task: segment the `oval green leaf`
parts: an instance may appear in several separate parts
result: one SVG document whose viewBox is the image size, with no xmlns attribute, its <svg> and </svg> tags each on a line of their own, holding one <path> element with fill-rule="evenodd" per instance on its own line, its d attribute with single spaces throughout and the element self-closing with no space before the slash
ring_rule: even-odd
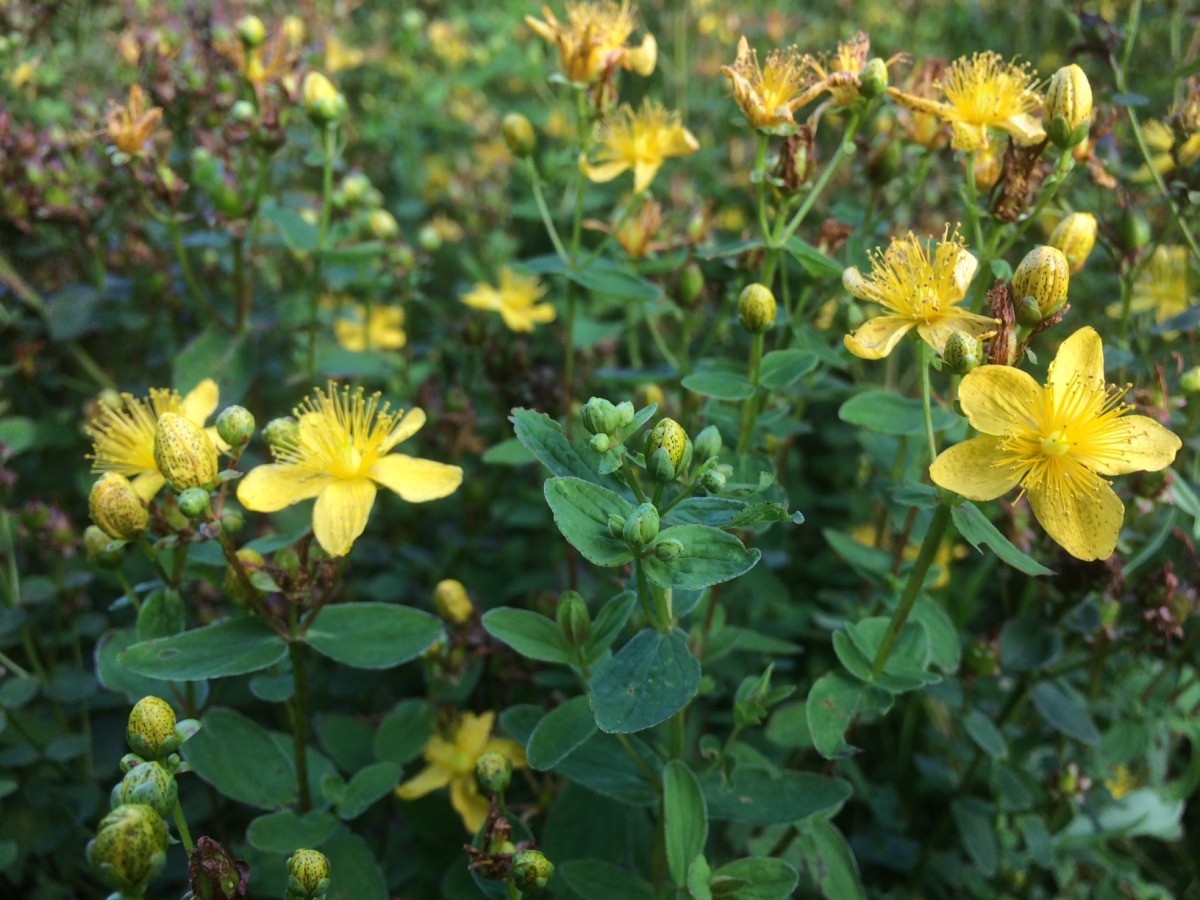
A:
<svg viewBox="0 0 1200 900">
<path fill-rule="evenodd" d="M 439 620 L 425 612 L 397 604 L 371 602 L 343 604 L 326 608 L 305 635 L 304 640 L 320 653 L 342 664 L 361 669 L 385 669 L 394 667 L 418 657 L 443 637 L 443 627 Z"/>
</svg>

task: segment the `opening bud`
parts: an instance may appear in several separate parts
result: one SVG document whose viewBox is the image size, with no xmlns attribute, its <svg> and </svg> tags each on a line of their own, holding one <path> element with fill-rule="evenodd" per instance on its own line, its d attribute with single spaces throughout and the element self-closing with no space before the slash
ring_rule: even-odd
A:
<svg viewBox="0 0 1200 900">
<path fill-rule="evenodd" d="M 161 816 L 150 806 L 142 804 L 125 804 L 119 806 L 103 818 L 99 824 L 96 837 L 88 843 L 86 853 L 89 864 L 100 878 L 118 891 L 130 895 L 140 896 L 145 886 L 160 873 L 165 864 L 168 839 L 167 827 Z"/>
<path fill-rule="evenodd" d="M 308 849 L 298 849 L 287 861 L 288 883 L 287 900 L 317 900 L 325 895 L 329 884 L 330 865 L 327 858 L 319 851 Z"/>
<path fill-rule="evenodd" d="M 482 754 L 475 763 L 474 776 L 480 792 L 486 796 L 503 794 L 511 784 L 513 768 L 511 760 L 500 752 L 494 751 L 489 751 Z"/>
<path fill-rule="evenodd" d="M 459 581 L 452 579 L 441 580 L 436 586 L 434 596 L 435 606 L 439 615 L 446 621 L 452 624 L 461 625 L 469 621 L 475 612 L 464 585 Z"/>
<path fill-rule="evenodd" d="M 378 208 L 370 211 L 367 217 L 368 230 L 373 237 L 381 241 L 389 241 L 394 240 L 400 235 L 400 228 L 396 219 L 390 212 L 384 209 Z"/>
<path fill-rule="evenodd" d="M 326 76 L 318 72 L 308 72 L 302 86 L 302 95 L 305 108 L 311 120 L 318 125 L 328 125 L 336 122 L 346 110 L 346 100 Z"/>
<path fill-rule="evenodd" d="M 512 876 L 514 885 L 521 891 L 526 891 L 544 888 L 549 882 L 553 876 L 554 866 L 541 852 L 534 850 L 524 850 L 513 855 L 511 865 Z"/>
<path fill-rule="evenodd" d="M 889 85 L 889 73 L 885 62 L 881 59 L 876 57 L 868 61 L 859 75 L 860 84 L 859 95 L 869 100 L 877 98 L 882 95 Z"/>
<path fill-rule="evenodd" d="M 697 460 L 703 462 L 715 456 L 719 456 L 723 446 L 722 438 L 718 429 L 715 425 L 709 425 L 700 432 L 694 442 L 694 455 Z"/>
<path fill-rule="evenodd" d="M 946 343 L 943 357 L 954 373 L 959 375 L 963 375 L 980 365 L 978 340 L 973 336 L 964 332 L 956 331 L 949 336 Z"/>
<path fill-rule="evenodd" d="M 704 275 L 699 265 L 694 260 L 688 262 L 679 273 L 677 283 L 677 300 L 683 307 L 691 307 L 700 296 L 704 289 L 705 285 Z"/>
<path fill-rule="evenodd" d="M 237 29 L 238 37 L 247 48 L 255 48 L 260 46 L 265 42 L 266 32 L 264 24 L 260 18 L 254 15 L 246 15 L 238 22 Z"/>
<path fill-rule="evenodd" d="M 644 545 L 649 543 L 657 537 L 660 525 L 659 514 L 654 504 L 647 502 L 639 505 L 625 523 L 622 533 L 624 540 L 635 545 Z"/>
<path fill-rule="evenodd" d="M 155 432 L 154 447 L 154 458 L 159 471 L 175 489 L 182 491 L 194 487 L 206 487 L 216 482 L 219 470 L 217 451 L 212 441 L 201 427 L 182 415 L 166 411 L 159 418 Z"/>
<path fill-rule="evenodd" d="M 608 516 L 607 525 L 610 534 L 615 538 L 623 538 L 623 533 L 626 522 L 624 518 L 615 514 Z"/>
<path fill-rule="evenodd" d="M 577 592 L 567 591 L 561 595 L 556 613 L 557 622 L 560 632 L 570 645 L 576 648 L 581 648 L 591 632 L 591 622 L 590 615 L 584 600 Z"/>
<path fill-rule="evenodd" d="M 714 469 L 706 472 L 701 477 L 701 485 L 705 491 L 711 494 L 716 494 L 723 490 L 726 484 L 726 477 L 721 473 Z"/>
<path fill-rule="evenodd" d="M 776 319 L 776 301 L 772 292 L 763 284 L 755 283 L 749 285 L 741 292 L 738 302 L 738 313 L 741 324 L 752 334 L 761 334 L 773 329 Z"/>
<path fill-rule="evenodd" d="M 674 419 L 664 418 L 647 434 L 643 448 L 648 467 L 656 465 L 651 461 L 660 451 L 664 451 L 668 466 L 657 465 L 662 471 L 655 471 L 652 467 L 652 472 L 659 481 L 671 481 L 682 469 L 689 450 L 689 442 L 686 432 Z"/>
<path fill-rule="evenodd" d="M 234 103 L 230 110 L 230 116 L 236 122 L 243 124 L 249 124 L 254 122 L 257 115 L 257 110 L 252 102 L 244 100 L 239 100 Z"/>
<path fill-rule="evenodd" d="M 236 568 L 228 564 L 225 569 L 223 585 L 224 593 L 235 605 L 245 606 L 258 597 L 262 596 L 262 591 L 252 586 L 248 588 L 241 578 Z M 264 559 L 256 550 L 246 548 L 237 551 L 236 555 L 249 576 L 264 565 Z"/>
<path fill-rule="evenodd" d="M 589 433 L 595 435 L 612 435 L 622 426 L 621 415 L 617 407 L 605 398 L 591 397 L 580 409 L 581 422 Z"/>
<path fill-rule="evenodd" d="M 684 553 L 684 546 L 680 541 L 673 539 L 665 539 L 655 544 L 654 549 L 655 556 L 659 561 L 668 562 L 678 559 Z"/>
<path fill-rule="evenodd" d="M 263 428 L 262 435 L 264 442 L 273 449 L 286 449 L 296 445 L 299 438 L 299 430 L 298 423 L 293 417 L 281 417 L 272 420 Z"/>
<path fill-rule="evenodd" d="M 517 113 L 509 113 L 503 117 L 502 126 L 502 131 L 504 139 L 510 151 L 518 158 L 525 158 L 531 155 L 536 147 L 536 134 L 531 123 L 524 115 Z"/>
<path fill-rule="evenodd" d="M 172 814 L 178 797 L 178 788 L 174 776 L 160 763 L 156 761 L 142 762 L 128 771 L 120 783 L 115 786 L 111 793 L 111 805 L 114 809 L 124 804 L 141 804 L 149 806 L 163 818 Z"/>
<path fill-rule="evenodd" d="M 91 525 L 85 530 L 83 538 L 85 550 L 90 561 L 101 568 L 115 568 L 121 565 L 124 555 L 123 547 L 119 546 L 114 549 L 109 549 L 113 538 L 96 525 Z"/>
<path fill-rule="evenodd" d="M 612 447 L 612 442 L 609 436 L 603 433 L 599 433 L 592 436 L 589 442 L 589 446 L 596 452 L 602 454 L 608 451 Z"/>
<path fill-rule="evenodd" d="M 94 523 L 112 539 L 133 540 L 139 537 L 147 527 L 149 519 L 148 513 L 140 497 L 127 478 L 115 472 L 107 472 L 93 486 L 89 494 L 89 512 Z"/>
<path fill-rule="evenodd" d="M 1076 212 L 1064 217 L 1054 229 L 1048 239 L 1048 244 L 1062 252 L 1068 261 L 1070 275 L 1077 274 L 1083 267 L 1094 246 L 1097 233 L 1097 220 L 1092 214 Z"/>
<path fill-rule="evenodd" d="M 1035 298 L 1039 314 L 1038 322 L 1059 311 L 1066 302 L 1069 283 L 1069 266 L 1063 253 L 1054 247 L 1042 245 L 1034 248 L 1022 260 L 1013 274 L 1012 283 L 1013 296 L 1019 300 L 1018 315 L 1020 315 L 1020 302 L 1029 297 Z"/>
<path fill-rule="evenodd" d="M 179 509 L 188 519 L 197 520 L 206 518 L 211 514 L 210 495 L 208 491 L 202 488 L 189 488 L 180 494 L 178 500 Z"/>
<path fill-rule="evenodd" d="M 1074 63 L 1057 70 L 1051 78 L 1046 90 L 1045 103 L 1046 121 L 1050 123 L 1047 131 L 1056 146 L 1064 150 L 1079 143 L 1086 137 L 1093 110 L 1093 98 L 1091 86 L 1083 69 Z"/>
<path fill-rule="evenodd" d="M 137 702 L 131 711 L 127 723 L 127 742 L 131 750 L 146 759 L 158 759 L 173 753 L 179 746 L 181 742 L 176 732 L 176 716 L 170 705 L 160 698 L 153 696 L 148 696 Z"/>
<path fill-rule="evenodd" d="M 1196 366 L 1187 370 L 1181 375 L 1180 384 L 1182 390 L 1186 393 L 1200 393 L 1200 366 Z"/>
<path fill-rule="evenodd" d="M 235 405 L 226 408 L 217 416 L 216 425 L 218 434 L 224 442 L 235 448 L 241 447 L 247 444 L 253 435 L 256 424 L 253 414 L 243 407 Z"/>
</svg>

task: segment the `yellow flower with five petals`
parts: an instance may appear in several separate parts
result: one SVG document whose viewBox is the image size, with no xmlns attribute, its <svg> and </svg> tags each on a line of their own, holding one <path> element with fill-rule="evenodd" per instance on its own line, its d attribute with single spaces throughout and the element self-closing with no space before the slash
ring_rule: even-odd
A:
<svg viewBox="0 0 1200 900">
<path fill-rule="evenodd" d="M 772 127 L 787 123 L 794 123 L 794 113 L 819 95 L 824 89 L 824 83 L 819 81 L 810 57 L 801 54 L 794 48 L 773 51 L 767 55 L 765 66 L 760 67 L 756 53 L 743 35 L 739 42 L 733 66 L 723 66 L 720 71 L 731 81 L 735 100 L 752 127 Z"/>
<path fill-rule="evenodd" d="M 1124 516 L 1124 506 L 1105 477 L 1140 471 L 1158 471 L 1171 464 L 1182 443 L 1178 437 L 1150 417 L 1125 415 L 1132 407 L 1121 402 L 1122 391 L 1105 385 L 1102 342 L 1095 330 L 1086 326 L 1064 341 L 1050 367 L 1046 386 L 1039 385 L 1030 375 L 1013 367 L 985 365 L 965 375 L 958 398 L 970 424 L 982 434 L 941 452 L 929 471 L 937 485 L 974 500 L 992 500 L 1020 485 L 1036 517 L 1048 534 L 1071 555 L 1082 560 L 1107 559 L 1114 552 Z"/>
<path fill-rule="evenodd" d="M 414 777 L 396 787 L 396 795 L 402 800 L 413 800 L 446 787 L 450 788 L 451 803 L 462 819 L 467 830 L 474 835 L 483 824 L 490 809 L 489 800 L 479 793 L 474 774 L 475 763 L 486 752 L 498 752 L 508 758 L 516 770 L 526 766 L 525 750 L 515 741 L 491 736 L 496 714 L 491 711 L 480 715 L 464 711 L 444 734 L 435 734 L 424 748 L 424 757 L 428 765 Z"/>
<path fill-rule="evenodd" d="M 294 412 L 298 422 L 298 435 L 290 442 L 272 446 L 275 462 L 254 468 L 239 482 L 238 499 L 249 511 L 275 512 L 302 500 L 317 498 L 313 510 L 313 532 L 319 544 L 332 557 L 344 556 L 365 529 L 380 484 L 414 504 L 450 496 L 462 483 L 462 468 L 391 452 L 396 446 L 416 433 L 425 424 L 425 413 L 419 409 L 391 412 L 387 403 L 380 404 L 378 394 L 366 398 L 362 389 L 339 391 L 331 382 L 327 392 L 318 389 Z"/>
<path fill-rule="evenodd" d="M 634 191 L 639 194 L 648 189 L 666 158 L 689 155 L 700 149 L 697 140 L 681 123 L 678 113 L 669 112 L 660 105 L 647 100 L 636 113 L 628 104 L 622 106 L 600 126 L 598 137 L 598 162 L 594 165 L 582 154 L 579 161 L 581 171 L 593 182 L 607 182 L 632 169 L 634 173 Z"/>
<path fill-rule="evenodd" d="M 506 326 L 514 332 L 532 332 L 535 325 L 553 322 L 557 314 L 553 305 L 536 302 L 547 292 L 537 277 L 516 272 L 505 266 L 501 271 L 499 288 L 485 283 L 477 283 L 473 290 L 462 296 L 462 302 L 472 308 L 500 313 Z"/>
</svg>

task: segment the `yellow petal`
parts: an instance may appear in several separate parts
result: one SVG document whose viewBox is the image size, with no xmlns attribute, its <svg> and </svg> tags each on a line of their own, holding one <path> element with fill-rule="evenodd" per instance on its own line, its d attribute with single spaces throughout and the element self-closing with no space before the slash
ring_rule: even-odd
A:
<svg viewBox="0 0 1200 900">
<path fill-rule="evenodd" d="M 1029 489 L 1027 495 L 1036 518 L 1050 536 L 1074 557 L 1085 561 L 1109 559 L 1115 549 L 1124 516 L 1123 504 L 1107 483 L 1082 465 L 1072 466 L 1070 481 L 1073 491 L 1056 491 L 1044 485 Z"/>
<path fill-rule="evenodd" d="M 461 468 L 429 460 L 411 457 L 403 454 L 391 454 L 376 461 L 369 471 L 369 477 L 383 486 L 393 491 L 410 503 L 419 503 L 443 498 L 453 493 L 462 482 L 463 473 Z"/>
<path fill-rule="evenodd" d="M 135 490 L 142 499 L 148 504 L 165 484 L 165 478 L 156 470 L 155 470 L 141 473 L 133 479 L 132 484 Z"/>
<path fill-rule="evenodd" d="M 213 426 L 205 429 L 206 434 L 220 453 L 228 452 L 231 448 L 220 436 L 216 427 Z M 195 424 L 203 425 L 203 420 Z"/>
<path fill-rule="evenodd" d="M 456 749 L 465 756 L 475 760 L 482 754 L 491 734 L 495 721 L 495 713 L 490 711 L 479 715 L 469 712 L 463 713 L 457 723 L 453 741 Z"/>
<path fill-rule="evenodd" d="M 842 281 L 844 289 L 854 297 L 865 300 L 875 300 L 875 295 L 870 289 L 868 283 L 857 267 L 851 266 L 843 270 Z"/>
<path fill-rule="evenodd" d="M 381 446 L 380 453 L 387 453 L 393 448 L 418 432 L 426 422 L 426 415 L 421 408 L 413 408 L 407 412 L 395 427 Z"/>
<path fill-rule="evenodd" d="M 558 35 L 558 29 L 554 27 L 557 23 L 553 25 L 547 23 L 530 16 L 525 16 L 525 22 L 527 26 L 546 41 L 550 43 L 555 43 Z"/>
<path fill-rule="evenodd" d="M 965 312 L 950 306 L 937 318 L 917 326 L 920 337 L 940 354 L 944 354 L 946 342 L 954 332 L 960 331 L 976 337 L 995 331 L 998 323 L 993 319 Z"/>
<path fill-rule="evenodd" d="M 480 283 L 476 285 L 474 289 L 461 297 L 463 303 L 473 308 L 490 311 L 494 311 L 503 308 L 503 298 L 499 291 L 489 285 Z"/>
<path fill-rule="evenodd" d="M 1156 421 L 1146 416 L 1124 416 L 1112 422 L 1103 435 L 1104 453 L 1092 453 L 1087 462 L 1094 470 L 1103 475 L 1118 475 L 1138 471 L 1159 471 L 1172 463 L 1181 445 L 1180 438 Z"/>
<path fill-rule="evenodd" d="M 462 819 L 464 825 L 471 834 L 477 833 L 484 823 L 490 810 L 490 802 L 480 795 L 473 775 L 456 778 L 451 784 L 451 803 Z"/>
<path fill-rule="evenodd" d="M 1004 455 L 1001 446 L 1002 438 L 985 435 L 956 444 L 941 453 L 930 468 L 930 476 L 935 484 L 973 500 L 991 500 L 1006 494 L 1018 484 L 1021 472 L 1009 466 L 996 466 L 996 461 Z"/>
<path fill-rule="evenodd" d="M 1037 427 L 1031 411 L 1041 402 L 1043 388 L 1029 375 L 1011 366 L 985 365 L 970 372 L 962 380 L 959 395 L 960 403 L 971 425 L 984 434 L 1003 436 L 1021 423 L 1030 428 Z"/>
<path fill-rule="evenodd" d="M 875 360 L 888 356 L 895 346 L 916 323 L 911 319 L 898 316 L 881 316 L 869 320 L 844 339 L 845 346 L 859 358 Z"/>
<path fill-rule="evenodd" d="M 376 494 L 376 487 L 369 478 L 331 479 L 320 493 L 313 510 L 313 529 L 315 537 L 323 549 L 332 557 L 345 556 L 365 529 Z"/>
<path fill-rule="evenodd" d="M 219 403 L 219 387 L 213 379 L 204 379 L 183 398 L 180 413 L 197 425 L 203 426 L 208 418 L 215 410 Z"/>
<path fill-rule="evenodd" d="M 1073 382 L 1077 376 L 1085 380 L 1095 390 L 1101 390 L 1105 385 L 1102 341 L 1097 332 L 1089 325 L 1078 330 L 1063 342 L 1049 368 L 1048 383 L 1057 387 L 1065 387 Z"/>
<path fill-rule="evenodd" d="M 670 129 L 663 150 L 663 156 L 685 156 L 697 152 L 700 147 L 699 142 L 689 130 L 681 126 Z"/>
<path fill-rule="evenodd" d="M 499 311 L 505 324 L 512 332 L 525 333 L 532 332 L 534 326 L 532 321 L 524 310 L 513 310 L 508 308 L 504 308 Z"/>
<path fill-rule="evenodd" d="M 653 35 L 646 34 L 640 47 L 635 49 L 631 49 L 626 52 L 624 62 L 625 66 L 643 77 L 647 77 L 652 74 L 656 66 L 657 56 L 657 43 Z"/>
<path fill-rule="evenodd" d="M 450 771 L 436 766 L 427 766 L 413 778 L 397 786 L 395 792 L 400 799 L 407 800 L 413 800 L 450 785 L 453 776 Z"/>
<path fill-rule="evenodd" d="M 926 98 L 907 93 L 893 87 L 888 89 L 889 96 L 899 105 L 914 111 L 936 116 L 940 118 L 945 118 L 952 112 L 952 108 L 945 104 Z"/>
<path fill-rule="evenodd" d="M 978 267 L 978 259 L 968 251 L 964 249 L 959 252 L 954 269 L 952 279 L 954 289 L 953 300 L 949 294 L 946 299 L 954 303 L 958 303 L 964 298 L 975 275 Z"/>
<path fill-rule="evenodd" d="M 484 747 L 484 753 L 491 752 L 497 752 L 509 759 L 515 769 L 523 769 L 527 766 L 525 751 L 523 747 L 515 741 L 504 738 L 491 738 Z"/>
<path fill-rule="evenodd" d="M 635 185 L 634 186 L 635 193 L 639 194 L 648 189 L 653 181 L 662 164 L 661 158 L 651 162 L 647 162 L 639 161 L 635 163 L 634 168 Z"/>
<path fill-rule="evenodd" d="M 1009 117 L 998 124 L 998 127 L 1013 137 L 1014 141 L 1021 146 L 1029 146 L 1040 143 L 1045 140 L 1046 134 L 1040 121 L 1026 112 Z"/>
<path fill-rule="evenodd" d="M 631 168 L 629 163 L 620 160 L 594 165 L 590 164 L 585 156 L 581 155 L 579 161 L 580 170 L 589 180 L 599 183 L 609 182 Z"/>
<path fill-rule="evenodd" d="M 317 496 L 329 481 L 329 477 L 314 475 L 296 466 L 283 464 L 270 464 L 254 467 L 238 484 L 237 494 L 239 501 L 248 510 L 260 512 L 275 512 L 297 502 Z"/>
</svg>

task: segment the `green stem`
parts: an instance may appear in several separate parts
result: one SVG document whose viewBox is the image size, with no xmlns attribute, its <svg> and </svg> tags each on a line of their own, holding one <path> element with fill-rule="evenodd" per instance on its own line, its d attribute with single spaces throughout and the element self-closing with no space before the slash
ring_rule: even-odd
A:
<svg viewBox="0 0 1200 900">
<path fill-rule="evenodd" d="M 678 710 L 670 719 L 670 737 L 671 759 L 682 759 L 685 740 L 686 714 L 687 706 Z"/>
<path fill-rule="evenodd" d="M 162 565 L 155 550 L 143 533 L 138 539 L 138 544 L 153 566 L 164 585 L 171 585 L 172 581 L 170 576 Z"/>
<path fill-rule="evenodd" d="M 756 189 L 756 200 L 759 223 L 764 239 L 769 241 L 771 234 L 766 215 L 766 184 L 765 163 L 768 146 L 768 136 L 760 132 L 756 132 L 756 152 L 755 165 L 752 176 Z"/>
<path fill-rule="evenodd" d="M 209 301 L 199 286 L 193 271 L 182 240 L 182 234 L 177 216 L 172 215 L 166 220 L 170 230 L 177 258 L 186 284 L 192 296 L 211 318 L 222 330 L 233 332 L 234 328 Z"/>
<path fill-rule="evenodd" d="M 1200 627 L 1194 627 L 1188 635 L 1141 694 L 1140 701 L 1143 705 L 1149 701 L 1155 690 L 1161 683 L 1168 673 L 1180 671 L 1181 666 L 1188 658 L 1200 640 Z"/>
<path fill-rule="evenodd" d="M 774 243 L 775 247 L 781 247 L 790 239 L 803 221 L 837 170 L 846 159 L 854 153 L 854 138 L 865 116 L 857 115 L 850 118 L 837 150 L 792 219 Z"/>
<path fill-rule="evenodd" d="M 748 451 L 753 431 L 754 422 L 757 415 L 757 391 L 764 338 L 760 332 L 752 336 L 751 352 L 748 367 L 748 377 L 754 388 L 754 393 L 743 401 L 738 442 L 736 451 L 740 456 Z"/>
<path fill-rule="evenodd" d="M 984 241 L 982 236 L 975 171 L 975 151 L 970 151 L 966 153 L 965 164 L 964 190 L 965 194 L 965 210 L 968 222 L 968 232 L 978 253 L 982 253 L 984 248 Z"/>
<path fill-rule="evenodd" d="M 903 593 L 889 624 L 872 666 L 872 676 L 882 673 L 924 582 L 925 576 L 939 548 L 951 518 L 951 506 L 943 501 L 937 508 L 924 538 L 916 561 L 911 571 Z"/>
<path fill-rule="evenodd" d="M 182 811 L 181 805 L 177 800 L 173 812 L 173 818 L 179 833 L 180 838 L 186 853 L 190 856 L 194 850 L 194 846 L 187 823 Z"/>
<path fill-rule="evenodd" d="M 319 221 L 317 243 L 313 253 L 313 285 L 310 299 L 307 352 L 307 371 L 310 378 L 315 374 L 315 353 L 318 324 L 318 315 L 322 278 L 323 258 L 326 246 L 332 207 L 331 202 L 335 146 L 337 132 L 335 123 L 326 124 L 323 134 L 323 153 L 322 202 Z"/>
<path fill-rule="evenodd" d="M 10 657 L 2 651 L 0 651 L 0 664 L 21 678 L 29 678 L 31 673 L 18 664 Z"/>
<path fill-rule="evenodd" d="M 289 645 L 289 654 L 291 658 L 294 689 L 293 712 L 293 729 L 295 762 L 300 810 L 305 813 L 313 808 L 309 787 L 307 759 L 307 718 L 308 714 L 307 679 L 303 642 L 294 639 Z"/>
<path fill-rule="evenodd" d="M 925 429 L 929 452 L 929 458 L 931 466 L 937 455 L 936 440 L 932 422 L 931 388 L 930 379 L 930 347 L 922 340 L 918 340 L 918 351 L 921 380 L 922 401 Z"/>
<path fill-rule="evenodd" d="M 526 160 L 527 171 L 530 181 L 535 202 L 544 225 L 557 254 L 563 263 L 569 263 L 570 259 L 557 230 L 542 191 L 540 176 L 534 159 L 531 155 Z"/>
<path fill-rule="evenodd" d="M 505 883 L 510 900 L 521 900 L 522 894 L 515 886 L 512 881 L 506 881 Z"/>
</svg>

